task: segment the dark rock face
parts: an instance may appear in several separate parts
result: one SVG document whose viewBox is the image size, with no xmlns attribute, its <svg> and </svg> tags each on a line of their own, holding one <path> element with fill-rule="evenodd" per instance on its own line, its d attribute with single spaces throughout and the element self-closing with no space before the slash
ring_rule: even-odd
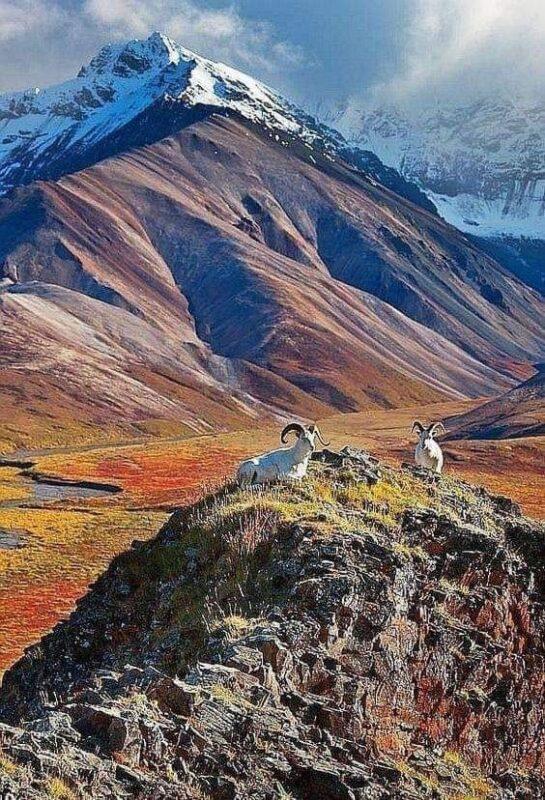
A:
<svg viewBox="0 0 545 800">
<path fill-rule="evenodd" d="M 541 239 L 535 239 L 523 237 L 519 238 L 504 236 L 498 239 L 487 239 L 475 237 L 475 240 L 480 247 L 519 278 L 542 294 L 545 295 L 545 274 L 542 267 L 545 256 L 545 242 Z"/>
<path fill-rule="evenodd" d="M 366 800 L 417 798 L 528 800 L 545 797 L 543 712 L 545 696 L 545 528 L 522 517 L 515 505 L 445 477 L 388 469 L 359 451 L 347 450 L 340 465 L 329 454 L 301 487 L 231 490 L 175 514 L 159 536 L 117 558 L 71 616 L 6 673 L 0 695 L 2 750 L 12 762 L 11 775 L 0 774 L 0 787 L 16 787 L 30 798 L 43 796 L 49 775 L 61 775 L 76 797 L 211 798 Z M 372 466 L 380 475 L 379 483 L 362 480 L 361 473 Z"/>
<path fill-rule="evenodd" d="M 358 481 L 365 481 L 369 486 L 374 485 L 379 481 L 381 473 L 378 467 L 378 460 L 359 449 L 351 446 L 346 446 L 339 452 L 328 450 L 327 448 L 321 451 L 317 451 L 312 454 L 311 460 L 327 465 L 332 469 L 349 468 L 354 472 L 354 479 Z"/>
</svg>

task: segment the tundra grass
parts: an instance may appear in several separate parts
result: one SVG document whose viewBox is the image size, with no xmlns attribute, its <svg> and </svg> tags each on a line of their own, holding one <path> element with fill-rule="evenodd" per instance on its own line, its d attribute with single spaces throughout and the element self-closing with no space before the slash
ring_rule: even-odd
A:
<svg viewBox="0 0 545 800">
<path fill-rule="evenodd" d="M 123 503 L 128 506 L 166 507 L 194 501 L 202 495 L 204 489 L 211 489 L 218 486 L 232 475 L 239 461 L 254 452 L 256 448 L 269 446 L 274 435 L 270 433 L 257 434 L 225 434 L 220 437 L 203 436 L 177 441 L 158 441 L 142 444 L 113 447 L 95 448 L 73 453 L 60 453 L 38 459 L 38 469 L 43 473 L 76 480 L 91 480 L 118 485 L 123 488 Z M 116 504 L 117 498 L 112 498 L 112 504 Z"/>
<path fill-rule="evenodd" d="M 25 484 L 20 474 L 20 470 L 16 468 L 6 467 L 0 468 L 0 505 L 17 501 L 22 501 L 28 498 L 31 493 L 29 486 Z"/>
<path fill-rule="evenodd" d="M 0 530 L 24 532 L 24 546 L 18 549 L 0 549 L 0 670 L 5 668 L 20 655 L 25 646 L 43 634 L 72 608 L 75 599 L 84 592 L 89 583 L 107 566 L 113 555 L 127 548 L 133 539 L 143 539 L 153 536 L 167 517 L 165 513 L 149 512 L 138 514 L 123 509 L 83 510 L 76 511 L 64 508 L 5 508 L 0 508 Z"/>
<path fill-rule="evenodd" d="M 46 788 L 48 796 L 54 800 L 77 800 L 77 795 L 63 779 L 58 777 L 53 777 L 47 781 Z"/>
<path fill-rule="evenodd" d="M 157 532 L 170 509 L 187 504 L 220 485 L 232 473 L 240 459 L 278 444 L 278 431 L 265 430 L 127 445 L 111 445 L 61 452 L 35 458 L 38 471 L 66 478 L 111 482 L 123 487 L 123 493 L 78 503 L 78 510 L 64 502 L 41 508 L 23 508 L 33 502 L 29 487 L 15 468 L 0 469 L 0 529 L 24 534 L 25 547 L 20 550 L 0 550 L 0 668 L 7 666 L 31 643 L 69 611 L 76 599 L 117 553 L 135 539 L 149 538 Z M 413 544 L 403 542 L 397 535 L 401 515 L 406 507 L 430 507 L 455 517 L 456 509 L 441 499 L 446 493 L 472 504 L 475 500 L 473 492 L 451 479 L 449 472 L 456 471 L 469 481 L 484 484 L 503 494 L 512 495 L 523 502 L 524 509 L 538 516 L 545 516 L 545 476 L 539 466 L 545 451 L 545 437 L 500 444 L 463 442 L 452 447 L 464 461 L 447 462 L 447 473 L 441 480 L 440 494 L 407 472 L 385 472 L 385 478 L 374 487 L 356 483 L 348 474 L 329 482 L 313 473 L 301 487 L 283 487 L 264 493 L 244 490 L 232 495 L 227 506 L 218 508 L 218 516 L 235 522 L 240 514 L 257 503 L 261 514 L 272 514 L 283 520 L 312 524 L 327 534 L 329 530 L 354 531 L 364 519 L 368 531 L 388 529 L 401 556 L 409 558 L 418 557 Z M 348 441 L 358 444 L 351 420 L 359 415 L 344 415 L 342 436 L 334 445 L 341 446 Z M 393 453 L 387 460 L 400 462 L 398 433 Z M 323 423 L 324 431 L 336 438 L 333 421 Z M 244 579 L 245 562 L 243 558 L 238 569 L 240 581 Z M 381 453 L 378 437 L 369 450 Z M 411 446 L 407 445 L 406 459 L 411 459 Z M 399 412 L 387 412 L 397 419 Z M 379 436 L 384 438 L 381 422 Z"/>
<path fill-rule="evenodd" d="M 24 648 L 41 636 L 72 609 L 74 602 L 109 563 L 114 555 L 127 548 L 133 539 L 146 539 L 155 535 L 167 518 L 170 509 L 194 500 L 206 490 L 219 485 L 232 470 L 236 462 L 251 450 L 251 437 L 247 437 L 246 444 L 237 445 L 237 437 L 229 435 L 223 445 L 211 437 L 201 437 L 191 440 L 130 446 L 83 449 L 78 452 L 61 452 L 35 458 L 38 472 L 64 478 L 114 483 L 123 487 L 122 493 L 103 498 L 81 500 L 75 508 L 74 501 L 52 502 L 33 508 L 32 487 L 21 477 L 19 469 L 4 467 L 0 469 L 0 530 L 21 535 L 23 547 L 19 549 L 0 549 L 0 672 L 20 656 Z"/>
</svg>

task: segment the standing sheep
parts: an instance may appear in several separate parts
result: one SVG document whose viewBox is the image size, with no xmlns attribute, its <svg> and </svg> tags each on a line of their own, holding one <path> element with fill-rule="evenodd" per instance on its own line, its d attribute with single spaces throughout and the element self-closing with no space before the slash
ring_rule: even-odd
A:
<svg viewBox="0 0 545 800">
<path fill-rule="evenodd" d="M 297 438 L 292 446 L 275 450 L 242 462 L 237 470 L 237 482 L 242 483 L 265 483 L 283 479 L 301 480 L 306 474 L 310 457 L 316 446 L 316 437 L 324 446 L 329 445 L 323 439 L 317 425 L 311 425 L 306 428 L 297 423 L 290 423 L 283 430 L 281 436 L 282 443 L 286 443 L 286 438 L 289 433 L 295 433 Z"/>
<path fill-rule="evenodd" d="M 442 428 L 443 432 L 446 432 L 442 422 L 437 422 L 432 424 L 428 427 L 423 426 L 418 420 L 413 423 L 412 432 L 416 429 L 418 436 L 418 441 L 415 451 L 415 461 L 418 466 L 431 470 L 437 473 L 442 472 L 444 458 L 441 448 L 434 438 L 438 428 Z"/>
</svg>

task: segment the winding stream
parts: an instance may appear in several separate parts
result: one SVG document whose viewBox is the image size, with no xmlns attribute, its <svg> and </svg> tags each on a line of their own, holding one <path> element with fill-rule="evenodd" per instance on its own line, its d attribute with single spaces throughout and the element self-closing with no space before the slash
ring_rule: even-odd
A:
<svg viewBox="0 0 545 800">
<path fill-rule="evenodd" d="M 78 481 L 66 480 L 53 476 L 43 475 L 33 470 L 35 464 L 32 462 L 3 459 L 0 463 L 0 468 L 20 468 L 19 477 L 20 483 L 29 490 L 29 496 L 22 500 L 9 500 L 0 502 L 0 507 L 23 507 L 33 502 L 42 503 L 55 502 L 63 500 L 80 500 L 107 497 L 122 491 L 120 487 L 115 485 L 88 481 Z"/>
</svg>

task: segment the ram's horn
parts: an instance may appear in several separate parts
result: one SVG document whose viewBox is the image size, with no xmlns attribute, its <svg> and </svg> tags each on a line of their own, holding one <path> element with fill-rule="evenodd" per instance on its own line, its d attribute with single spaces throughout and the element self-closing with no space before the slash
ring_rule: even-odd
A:
<svg viewBox="0 0 545 800">
<path fill-rule="evenodd" d="M 286 437 L 289 433 L 294 432 L 296 433 L 298 438 L 299 438 L 304 434 L 304 430 L 303 426 L 297 423 L 289 423 L 283 430 L 281 434 L 281 442 L 286 444 Z"/>
<path fill-rule="evenodd" d="M 330 442 L 326 442 L 323 438 L 321 434 L 321 432 L 318 426 L 316 425 L 312 425 L 314 426 L 310 426 L 310 430 L 314 430 L 316 435 L 322 444 L 326 447 L 330 446 Z"/>
<path fill-rule="evenodd" d="M 446 430 L 444 424 L 440 421 L 431 425 L 428 430 L 431 435 L 435 435 L 436 432 L 438 428 L 442 429 L 443 433 L 446 433 Z"/>
<path fill-rule="evenodd" d="M 420 421 L 417 420 L 413 422 L 412 430 L 413 432 L 416 428 L 420 434 L 424 429 L 424 427 Z"/>
</svg>

